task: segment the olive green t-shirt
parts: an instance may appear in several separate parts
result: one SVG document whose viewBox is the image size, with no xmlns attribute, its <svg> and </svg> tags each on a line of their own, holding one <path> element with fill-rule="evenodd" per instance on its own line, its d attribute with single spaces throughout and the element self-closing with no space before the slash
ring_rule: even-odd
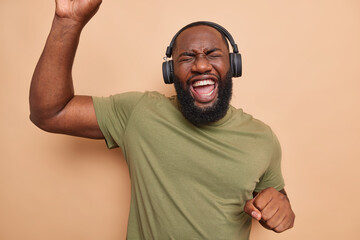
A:
<svg viewBox="0 0 360 240">
<path fill-rule="evenodd" d="M 246 200 L 251 199 L 254 191 L 258 192 L 271 186 L 279 190 L 284 187 L 280 164 L 281 153 L 279 144 L 276 137 L 267 125 L 238 109 L 231 106 L 224 118 L 214 123 L 200 126 L 195 126 L 185 119 L 179 109 L 176 97 L 168 98 L 156 92 L 143 93 L 131 92 L 105 98 L 93 97 L 97 120 L 109 148 L 121 147 L 129 167 L 131 182 L 131 203 L 128 224 L 127 240 L 146 239 L 186 239 L 245 240 L 249 238 L 252 218 L 243 211 Z"/>
</svg>

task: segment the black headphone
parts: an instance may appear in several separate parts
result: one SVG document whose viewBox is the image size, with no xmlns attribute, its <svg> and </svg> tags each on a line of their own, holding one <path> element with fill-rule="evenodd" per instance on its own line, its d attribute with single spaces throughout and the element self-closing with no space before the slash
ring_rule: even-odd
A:
<svg viewBox="0 0 360 240">
<path fill-rule="evenodd" d="M 238 48 L 233 39 L 231 35 L 226 29 L 219 25 L 215 23 L 206 21 L 197 21 L 199 22 L 194 22 L 187 25 L 178 31 L 172 39 L 169 45 L 166 50 L 166 55 L 164 58 L 165 62 L 163 62 L 162 67 L 163 76 L 165 84 L 172 84 L 174 75 L 173 66 L 173 60 L 166 60 L 171 57 L 174 43 L 179 34 L 184 30 L 193 26 L 202 25 L 206 25 L 214 28 L 224 35 L 229 41 L 233 49 L 233 53 L 229 53 L 230 64 L 232 75 L 232 77 L 240 77 L 242 74 L 242 64 L 241 55 L 238 51 Z"/>
</svg>

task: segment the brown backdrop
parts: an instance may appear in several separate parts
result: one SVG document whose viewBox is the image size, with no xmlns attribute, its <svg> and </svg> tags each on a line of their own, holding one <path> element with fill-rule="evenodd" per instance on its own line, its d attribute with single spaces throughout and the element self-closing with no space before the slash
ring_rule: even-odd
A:
<svg viewBox="0 0 360 240">
<path fill-rule="evenodd" d="M 294 229 L 281 234 L 270 232 L 254 223 L 251 239 L 289 239 L 293 240 L 316 239 L 360 239 L 359 212 L 360 192 L 358 172 L 360 165 L 360 2 L 356 0 L 278 1 L 253 1 L 231 0 L 220 1 L 186 0 L 175 2 L 165 0 L 153 1 L 126 1 L 104 0 L 101 9 L 83 32 L 74 67 L 75 93 L 101 96 L 128 91 L 158 90 L 168 95 L 173 93 L 173 87 L 162 84 L 161 65 L 165 50 L 175 32 L 185 24 L 198 20 L 208 20 L 218 22 L 230 31 L 238 44 L 243 57 L 244 67 L 243 77 L 235 80 L 232 104 L 243 109 L 272 126 L 281 141 L 283 149 L 283 169 L 287 190 L 297 217 Z M 32 72 L 39 57 L 51 24 L 54 8 L 54 1 L 0 0 L 0 72 L 1 76 L 0 99 L 1 123 L 0 132 L 0 239 L 9 240 L 79 240 L 106 240 L 125 239 L 129 200 L 129 178 L 126 164 L 119 150 L 107 150 L 103 141 L 90 140 L 44 133 L 29 122 L 28 93 Z"/>
</svg>

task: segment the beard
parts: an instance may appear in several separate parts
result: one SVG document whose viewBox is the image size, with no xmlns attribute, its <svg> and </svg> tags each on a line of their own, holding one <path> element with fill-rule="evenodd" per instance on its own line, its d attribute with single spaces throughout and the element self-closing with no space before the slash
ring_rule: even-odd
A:
<svg viewBox="0 0 360 240">
<path fill-rule="evenodd" d="M 189 78 L 186 83 L 186 89 L 184 89 L 179 80 L 175 75 L 174 78 L 174 83 L 181 112 L 186 119 L 195 125 L 207 124 L 218 121 L 225 116 L 228 110 L 230 101 L 232 96 L 232 75 L 229 70 L 224 79 L 220 79 L 217 75 L 218 81 L 218 96 L 216 100 L 212 106 L 206 107 L 199 107 L 195 105 L 195 101 L 190 92 L 190 78 L 200 75 L 209 75 L 208 73 L 195 75 Z"/>
</svg>

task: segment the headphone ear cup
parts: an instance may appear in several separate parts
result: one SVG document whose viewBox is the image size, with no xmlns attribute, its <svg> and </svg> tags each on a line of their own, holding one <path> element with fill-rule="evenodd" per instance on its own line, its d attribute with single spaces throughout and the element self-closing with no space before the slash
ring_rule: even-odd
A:
<svg viewBox="0 0 360 240">
<path fill-rule="evenodd" d="M 232 74 L 233 77 L 240 77 L 242 74 L 242 63 L 241 54 L 237 53 L 230 53 L 230 62 Z"/>
<path fill-rule="evenodd" d="M 163 62 L 162 67 L 163 77 L 165 84 L 172 84 L 173 82 L 173 62 L 174 61 L 171 60 Z"/>
</svg>

